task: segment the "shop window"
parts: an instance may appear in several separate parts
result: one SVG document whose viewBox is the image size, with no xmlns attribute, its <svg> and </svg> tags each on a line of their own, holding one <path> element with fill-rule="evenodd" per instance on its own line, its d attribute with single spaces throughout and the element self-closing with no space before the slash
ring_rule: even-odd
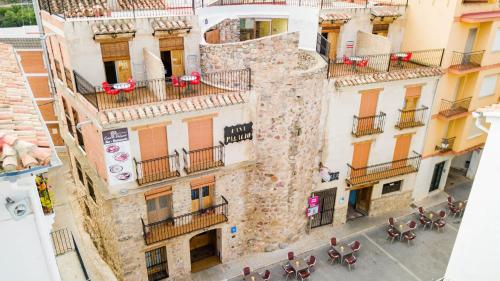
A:
<svg viewBox="0 0 500 281">
<path fill-rule="evenodd" d="M 383 185 L 382 192 L 382 194 L 385 194 L 400 191 L 401 189 L 402 181 L 396 181 L 394 182 L 388 183 Z"/>
</svg>

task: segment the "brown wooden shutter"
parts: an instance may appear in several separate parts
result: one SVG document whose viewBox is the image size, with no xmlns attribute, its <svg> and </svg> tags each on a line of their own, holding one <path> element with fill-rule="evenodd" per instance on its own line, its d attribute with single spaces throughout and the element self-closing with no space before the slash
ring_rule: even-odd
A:
<svg viewBox="0 0 500 281">
<path fill-rule="evenodd" d="M 160 38 L 159 41 L 159 45 L 160 51 L 177 50 L 183 50 L 184 48 L 184 46 L 183 37 L 169 37 L 165 38 Z"/>
<path fill-rule="evenodd" d="M 371 142 L 366 142 L 355 143 L 354 145 L 354 149 L 352 161 L 352 166 L 355 168 L 363 168 L 367 166 L 368 164 L 370 150 L 371 146 Z"/>
<path fill-rule="evenodd" d="M 396 142 L 394 151 L 393 160 L 395 161 L 403 159 L 408 158 L 412 135 L 410 134 L 406 134 L 404 135 L 400 135 L 396 137 Z"/>
<path fill-rule="evenodd" d="M 381 90 L 377 89 L 375 90 L 371 90 L 362 92 L 361 95 L 361 99 L 359 113 L 359 117 L 364 117 L 377 115 L 376 114 L 377 105 L 378 101 L 378 96 L 380 91 Z"/>
<path fill-rule="evenodd" d="M 188 122 L 189 142 L 189 150 L 191 151 L 204 148 L 213 147 L 213 131 L 212 118 L 207 118 L 205 119 L 193 120 Z"/>
<path fill-rule="evenodd" d="M 101 43 L 101 52 L 103 61 L 129 60 L 130 59 L 129 48 L 129 42 L 127 41 L 116 41 L 118 42 L 106 43 Z"/>
<path fill-rule="evenodd" d="M 168 149 L 167 138 L 166 127 L 162 126 L 147 128 L 139 130 L 139 140 L 141 152 L 141 161 L 152 159 L 159 157 L 168 156 Z"/>
</svg>

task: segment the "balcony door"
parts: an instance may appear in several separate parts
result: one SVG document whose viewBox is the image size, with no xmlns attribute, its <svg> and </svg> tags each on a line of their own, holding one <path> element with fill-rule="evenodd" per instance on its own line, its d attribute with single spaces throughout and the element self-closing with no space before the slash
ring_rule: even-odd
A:
<svg viewBox="0 0 500 281">
<path fill-rule="evenodd" d="M 355 178 L 366 175 L 367 173 L 367 169 L 369 157 L 371 146 L 371 142 L 367 141 L 365 142 L 355 143 L 354 146 L 352 162 L 352 167 L 355 169 L 351 171 L 351 178 Z"/>
<path fill-rule="evenodd" d="M 148 180 L 153 181 L 159 180 L 165 178 L 170 171 L 168 155 L 167 133 L 164 125 L 151 127 L 141 129 L 138 131 L 139 139 L 139 144 L 141 152 L 141 169 L 142 175 L 137 175 Z"/>
<path fill-rule="evenodd" d="M 115 42 L 111 42 L 101 43 L 101 54 L 105 69 L 106 79 L 107 83 L 125 82 L 132 77 L 129 49 L 129 41 L 117 41 Z"/>
<path fill-rule="evenodd" d="M 177 76 L 181 76 L 185 74 L 184 63 L 184 44 L 183 37 L 167 37 L 159 39 L 160 52 L 161 58 L 164 68 L 165 76 L 169 77 L 173 75 Z"/>
<path fill-rule="evenodd" d="M 172 217 L 173 204 L 172 197 L 172 190 L 170 186 L 153 190 L 145 194 L 147 210 L 148 223 L 152 223 L 165 220 Z"/>
<path fill-rule="evenodd" d="M 411 143 L 412 135 L 410 134 L 406 134 L 404 135 L 400 135 L 396 137 L 396 142 L 393 155 L 393 159 L 392 168 L 395 169 L 399 168 L 403 168 L 407 166 L 407 162 L 405 159 L 409 158 L 408 157 L 409 152 Z"/>
<path fill-rule="evenodd" d="M 376 90 L 370 90 L 361 92 L 361 97 L 359 113 L 358 126 L 358 131 L 367 131 L 374 129 L 374 123 L 376 112 L 378 100 L 378 97 L 380 90 L 374 89 Z M 373 117 L 371 118 L 364 118 L 366 117 Z"/>
<path fill-rule="evenodd" d="M 213 146 L 213 122 L 212 118 L 206 118 L 202 119 L 193 120 L 188 122 L 189 144 L 189 163 L 191 166 L 192 170 L 202 170 L 206 168 L 210 168 L 210 166 L 214 161 L 214 152 L 212 148 Z"/>
<path fill-rule="evenodd" d="M 464 55 L 461 63 L 465 65 L 471 63 L 471 54 L 470 54 L 473 50 L 475 41 L 476 39 L 478 29 L 476 28 L 471 28 L 469 30 L 465 46 L 464 51 Z"/>
<path fill-rule="evenodd" d="M 214 198 L 215 179 L 212 175 L 207 177 L 204 177 L 191 181 L 191 193 L 192 213 L 200 210 L 209 208 L 209 207 L 213 206 Z"/>
<path fill-rule="evenodd" d="M 417 86 L 415 87 L 410 87 L 406 88 L 406 92 L 403 111 L 404 111 L 401 122 L 404 123 L 408 123 L 415 122 L 415 110 L 417 107 L 420 98 L 421 92 L 421 86 Z"/>
</svg>

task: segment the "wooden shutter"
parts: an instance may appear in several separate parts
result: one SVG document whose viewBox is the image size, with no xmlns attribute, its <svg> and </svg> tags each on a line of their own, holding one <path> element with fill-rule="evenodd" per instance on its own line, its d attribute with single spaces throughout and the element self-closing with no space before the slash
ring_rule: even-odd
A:
<svg viewBox="0 0 500 281">
<path fill-rule="evenodd" d="M 354 145 L 354 149 L 352 161 L 352 166 L 355 168 L 362 168 L 367 166 L 368 164 L 369 155 L 371 146 L 371 142 L 361 142 L 359 143 L 355 143 Z"/>
<path fill-rule="evenodd" d="M 412 135 L 410 134 L 406 134 L 404 135 L 400 135 L 396 137 L 396 142 L 394 151 L 393 160 L 395 161 L 403 159 L 408 158 Z"/>
<path fill-rule="evenodd" d="M 214 30 L 207 31 L 205 34 L 205 41 L 210 44 L 219 44 L 220 42 L 220 30 L 218 29 L 212 29 Z"/>
<path fill-rule="evenodd" d="M 183 50 L 184 48 L 184 46 L 183 37 L 169 37 L 165 38 L 160 38 L 159 41 L 159 45 L 160 51 L 177 50 Z"/>
<path fill-rule="evenodd" d="M 207 118 L 205 119 L 193 120 L 188 122 L 189 144 L 189 150 L 191 151 L 204 148 L 213 147 L 213 131 L 212 118 Z"/>
<path fill-rule="evenodd" d="M 118 42 L 106 43 L 101 43 L 101 50 L 102 58 L 104 62 L 109 61 L 124 60 L 128 60 L 130 59 L 129 48 L 129 42 L 127 41 L 116 41 Z"/>
<path fill-rule="evenodd" d="M 141 155 L 141 159 L 142 161 L 164 156 L 168 156 L 168 149 L 166 127 L 164 126 L 158 126 L 156 127 L 146 128 L 138 130 Z"/>
<path fill-rule="evenodd" d="M 373 89 L 375 90 L 370 90 L 361 92 L 361 99 L 359 113 L 359 117 L 364 117 L 377 115 L 376 114 L 377 105 L 378 101 L 378 97 L 380 90 L 378 89 Z"/>
</svg>

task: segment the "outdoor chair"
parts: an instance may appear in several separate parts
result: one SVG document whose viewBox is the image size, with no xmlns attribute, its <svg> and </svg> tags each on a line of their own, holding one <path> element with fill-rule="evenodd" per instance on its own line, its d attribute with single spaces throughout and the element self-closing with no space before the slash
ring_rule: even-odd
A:
<svg viewBox="0 0 500 281">
<path fill-rule="evenodd" d="M 419 214 L 422 216 L 424 216 L 424 211 L 423 207 L 419 207 L 418 210 Z"/>
<path fill-rule="evenodd" d="M 412 59 L 412 53 L 410 52 L 408 52 L 406 56 L 407 57 L 402 58 L 403 63 L 404 62 L 406 62 L 410 61 L 411 57 Z"/>
<path fill-rule="evenodd" d="M 190 84 L 193 85 L 197 85 L 201 83 L 201 76 L 199 72 L 193 71 L 191 74 L 191 75 L 196 77 L 196 79 L 192 81 L 190 81 Z"/>
<path fill-rule="evenodd" d="M 410 241 L 414 240 L 416 237 L 416 236 L 413 232 L 409 231 L 411 232 L 407 232 L 403 234 L 403 238 L 408 242 L 408 245 L 410 245 Z"/>
<path fill-rule="evenodd" d="M 450 213 L 449 211 L 450 215 L 451 214 L 455 217 L 461 213 L 461 210 L 460 209 L 455 207 L 456 206 L 448 206 L 449 208 Z"/>
<path fill-rule="evenodd" d="M 246 276 L 251 274 L 250 267 L 244 267 L 243 270 L 243 275 Z"/>
<path fill-rule="evenodd" d="M 310 270 L 312 270 L 314 267 L 316 263 L 316 257 L 312 255 L 311 255 L 307 261 L 305 262 L 307 263 Z"/>
<path fill-rule="evenodd" d="M 354 266 L 357 260 L 355 256 L 353 255 L 351 255 L 345 258 L 344 259 L 344 260 L 348 266 L 349 270 L 350 271 L 351 271 L 351 267 Z"/>
<path fill-rule="evenodd" d="M 389 223 L 389 228 L 394 228 L 394 222 L 395 224 L 394 218 L 391 217 L 388 219 Z"/>
<path fill-rule="evenodd" d="M 355 241 L 350 244 L 349 245 L 353 251 L 353 255 L 359 251 L 361 247 L 361 243 L 357 240 Z"/>
<path fill-rule="evenodd" d="M 336 238 L 334 237 L 332 237 L 330 243 L 332 247 L 337 245 Z"/>
<path fill-rule="evenodd" d="M 432 227 L 432 221 L 424 216 L 422 214 L 419 219 L 420 223 L 424 230 L 425 230 L 427 226 Z"/>
<path fill-rule="evenodd" d="M 294 253 L 292 252 L 288 252 L 288 260 L 293 260 L 294 258 Z"/>
<path fill-rule="evenodd" d="M 268 270 L 267 270 L 261 275 L 263 276 L 261 276 L 263 280 L 268 281 L 270 278 L 271 272 Z"/>
<path fill-rule="evenodd" d="M 298 274 L 300 277 L 302 281 L 305 280 L 310 280 L 309 277 L 310 277 L 310 273 L 309 270 L 305 269 L 307 270 L 299 271 Z"/>
<path fill-rule="evenodd" d="M 395 231 L 392 228 L 387 231 L 388 234 L 387 239 L 391 239 L 391 243 L 393 243 L 394 240 L 398 238 L 399 238 L 400 234 L 399 233 Z"/>
<path fill-rule="evenodd" d="M 333 265 L 337 259 L 338 260 L 340 261 L 340 257 L 341 257 L 339 253 L 336 252 L 332 249 L 327 252 L 329 257 L 329 261 L 330 260 Z"/>
<path fill-rule="evenodd" d="M 411 230 L 415 230 L 417 226 L 417 223 L 416 222 L 412 220 L 412 221 L 409 222 L 408 225 L 411 229 Z"/>
<path fill-rule="evenodd" d="M 292 280 L 293 279 L 293 275 L 295 275 L 295 271 L 290 265 L 286 264 L 282 266 L 284 272 L 283 276 L 287 276 L 286 277 L 285 281 L 289 279 L 288 278 L 292 276 Z"/>
<path fill-rule="evenodd" d="M 175 87 L 182 87 L 180 88 L 186 87 L 186 82 L 182 81 L 179 81 L 178 77 L 174 75 L 171 76 L 172 86 Z"/>
<path fill-rule="evenodd" d="M 129 83 L 130 87 L 125 89 L 123 90 L 128 93 L 133 91 L 135 89 L 136 83 L 133 79 L 129 79 L 128 78 L 127 83 Z"/>
</svg>

